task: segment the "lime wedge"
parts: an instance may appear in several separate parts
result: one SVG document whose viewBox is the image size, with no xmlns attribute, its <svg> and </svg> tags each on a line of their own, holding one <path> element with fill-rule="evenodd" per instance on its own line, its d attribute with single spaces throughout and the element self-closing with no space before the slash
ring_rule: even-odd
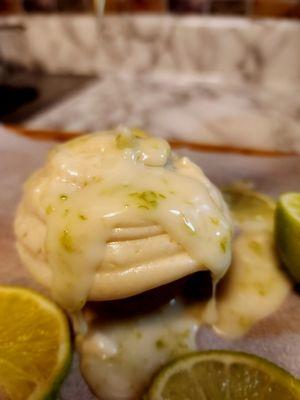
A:
<svg viewBox="0 0 300 400">
<path fill-rule="evenodd" d="M 24 288 L 0 286 L 0 399 L 11 400 L 27 400 L 54 399 L 60 385 L 68 370 L 71 359 L 70 334 L 67 320 L 63 312 L 53 303 L 39 294 Z"/>
<path fill-rule="evenodd" d="M 256 356 L 244 353 L 225 351 L 206 351 L 192 354 L 176 360 L 163 369 L 156 377 L 146 397 L 147 400 L 245 400 L 300 400 L 300 382 L 284 370 L 268 361 Z"/>
<path fill-rule="evenodd" d="M 284 264 L 293 278 L 294 278 L 296 282 L 300 282 L 300 193 L 287 193 L 280 196 L 277 204 L 275 216 L 275 233 L 276 241 L 280 256 Z"/>
</svg>

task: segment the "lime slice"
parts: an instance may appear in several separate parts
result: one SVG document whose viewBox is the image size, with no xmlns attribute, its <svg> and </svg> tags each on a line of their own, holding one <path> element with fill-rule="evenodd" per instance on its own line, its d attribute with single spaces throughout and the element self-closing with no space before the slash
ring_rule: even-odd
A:
<svg viewBox="0 0 300 400">
<path fill-rule="evenodd" d="M 242 183 L 236 183 L 228 187 L 223 189 L 222 192 L 227 203 L 234 218 L 237 222 L 241 224 L 252 219 L 254 223 L 262 221 L 265 222 L 273 221 L 275 204 L 273 200 L 269 197 L 253 190 L 246 184 Z"/>
<path fill-rule="evenodd" d="M 298 282 L 300 282 L 300 193 L 287 193 L 280 196 L 277 204 L 275 216 L 275 234 L 277 245 L 281 259 L 293 278 Z"/>
<path fill-rule="evenodd" d="M 245 400 L 300 400 L 300 382 L 284 370 L 266 360 L 250 354 L 227 351 L 208 351 L 196 353 L 177 359 L 162 370 L 155 379 L 146 398 L 148 400 Z"/>
<path fill-rule="evenodd" d="M 24 288 L 0 286 L 0 399 L 11 400 L 27 400 L 50 399 L 54 398 L 60 385 L 68 370 L 71 359 L 70 334 L 67 320 L 64 314 L 56 305 L 39 294 Z"/>
</svg>

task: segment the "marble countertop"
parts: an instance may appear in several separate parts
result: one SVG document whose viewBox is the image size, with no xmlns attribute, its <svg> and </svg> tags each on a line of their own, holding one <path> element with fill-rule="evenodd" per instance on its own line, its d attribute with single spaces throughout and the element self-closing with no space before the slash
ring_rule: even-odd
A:
<svg viewBox="0 0 300 400">
<path fill-rule="evenodd" d="M 293 151 L 300 152 L 300 98 L 298 89 L 283 90 L 266 88 L 255 85 L 212 80 L 199 76 L 168 74 L 140 76 L 122 75 L 108 75 L 92 82 L 82 90 L 27 121 L 26 127 L 34 129 L 44 129 L 74 131 L 93 131 L 107 129 L 122 125 L 142 128 L 152 133 L 170 139 L 185 140 L 190 142 L 223 145 L 235 147 L 270 150 Z"/>
<path fill-rule="evenodd" d="M 25 28 L 16 32 L 11 30 L 0 32 L 0 52 L 5 60 L 48 73 L 94 74 L 96 79 L 87 86 L 26 121 L 26 127 L 37 129 L 54 129 L 76 131 L 90 131 L 107 129 L 122 125 L 141 127 L 156 135 L 199 143 L 223 145 L 237 147 L 300 152 L 300 24 L 296 22 L 268 20 L 254 20 L 238 18 L 147 16 L 105 17 L 100 32 L 97 20 L 91 16 L 59 16 L 45 17 L 38 15 L 32 18 L 20 17 L 17 22 Z M 8 20 L 11 24 L 16 21 Z"/>
<path fill-rule="evenodd" d="M 270 86 L 300 86 L 300 22 L 282 20 L 189 16 L 181 17 L 170 15 L 141 15 L 105 16 L 100 23 L 95 16 L 89 15 L 35 15 L 15 18 L 5 17 L 0 18 L 0 23 L 9 25 L 10 29 L 0 29 L 0 57 L 5 61 L 50 73 L 74 73 L 81 74 L 132 73 L 143 74 L 164 72 L 220 76 L 230 82 L 245 81 Z"/>
</svg>

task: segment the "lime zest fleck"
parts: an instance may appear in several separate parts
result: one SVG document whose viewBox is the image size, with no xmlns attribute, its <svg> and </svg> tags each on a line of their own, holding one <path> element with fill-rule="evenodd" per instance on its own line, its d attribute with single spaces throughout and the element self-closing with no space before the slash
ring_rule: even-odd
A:
<svg viewBox="0 0 300 400">
<path fill-rule="evenodd" d="M 107 187 L 103 189 L 99 192 L 100 196 L 113 196 L 120 193 L 120 190 L 123 190 L 123 185 L 112 185 L 114 186 Z"/>
<path fill-rule="evenodd" d="M 265 296 L 268 292 L 268 288 L 266 286 L 259 282 L 257 282 L 255 286 L 255 290 L 256 289 L 258 294 L 261 296 Z"/>
<path fill-rule="evenodd" d="M 136 337 L 137 339 L 141 339 L 143 335 L 141 331 L 140 330 L 136 330 L 135 334 L 136 332 Z"/>
<path fill-rule="evenodd" d="M 211 223 L 217 226 L 221 223 L 220 222 L 218 218 L 214 217 L 210 217 L 210 219 Z"/>
<path fill-rule="evenodd" d="M 261 255 L 262 251 L 262 247 L 260 243 L 259 242 L 255 240 L 251 240 L 248 245 L 251 250 L 258 255 Z"/>
<path fill-rule="evenodd" d="M 72 237 L 68 229 L 64 229 L 59 239 L 62 247 L 65 248 L 63 249 L 69 253 L 71 253 L 75 251 L 75 249 Z"/>
<path fill-rule="evenodd" d="M 59 196 L 60 200 L 65 201 L 69 198 L 68 197 L 66 194 L 62 194 Z"/>
<path fill-rule="evenodd" d="M 227 237 L 223 237 L 220 241 L 220 245 L 221 249 L 224 253 L 226 253 L 228 245 L 228 239 Z"/>
<path fill-rule="evenodd" d="M 52 205 L 48 205 L 46 208 L 46 214 L 49 215 L 56 210 L 54 208 Z"/>
<path fill-rule="evenodd" d="M 118 149 L 123 150 L 123 149 L 132 147 L 133 143 L 132 137 L 123 133 L 119 133 L 115 138 L 116 146 Z"/>
<path fill-rule="evenodd" d="M 180 335 L 183 339 L 187 339 L 189 337 L 190 333 L 191 332 L 187 329 L 183 331 Z"/>
<path fill-rule="evenodd" d="M 138 208 L 146 209 L 149 210 L 150 208 L 144 205 L 139 205 Z"/>
<path fill-rule="evenodd" d="M 158 350 L 164 349 L 166 346 L 166 342 L 161 338 L 160 338 L 156 340 L 155 345 Z"/>
<path fill-rule="evenodd" d="M 92 179 L 93 182 L 98 183 L 103 179 L 99 176 L 93 176 Z"/>
<path fill-rule="evenodd" d="M 239 323 L 242 328 L 247 328 L 249 327 L 253 324 L 253 320 L 251 318 L 243 316 L 242 315 L 239 319 Z"/>
<path fill-rule="evenodd" d="M 134 199 L 137 203 L 137 207 L 140 208 L 149 209 L 153 209 L 157 207 L 159 203 L 160 199 L 161 200 L 167 199 L 165 195 L 161 193 L 149 190 L 150 191 L 137 192 L 133 192 L 128 195 L 129 197 L 134 198 Z"/>
<path fill-rule="evenodd" d="M 85 180 L 83 184 L 83 187 L 86 187 L 93 183 L 97 183 L 101 182 L 102 178 L 99 176 L 92 176 L 89 180 Z"/>
<path fill-rule="evenodd" d="M 149 135 L 145 132 L 142 130 L 138 128 L 132 128 L 131 130 L 134 136 L 139 139 L 147 138 Z"/>
</svg>

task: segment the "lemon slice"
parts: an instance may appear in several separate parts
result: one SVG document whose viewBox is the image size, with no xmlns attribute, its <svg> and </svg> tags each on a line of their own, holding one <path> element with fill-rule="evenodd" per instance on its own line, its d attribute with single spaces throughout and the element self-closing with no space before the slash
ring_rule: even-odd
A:
<svg viewBox="0 0 300 400">
<path fill-rule="evenodd" d="M 268 361 L 256 356 L 244 353 L 225 351 L 208 351 L 197 353 L 178 359 L 162 370 L 154 381 L 146 398 L 148 400 L 247 400 L 300 400 L 300 382 L 284 370 Z"/>
<path fill-rule="evenodd" d="M 275 235 L 278 249 L 283 262 L 294 279 L 295 281 L 300 282 L 300 193 L 287 193 L 280 196 L 277 204 L 275 216 Z"/>
<path fill-rule="evenodd" d="M 63 313 L 56 305 L 39 294 L 25 288 L 5 286 L 0 286 L 0 399 L 11 400 L 24 400 L 53 399 L 68 369 L 71 359 L 70 334 L 67 319 Z"/>
</svg>

